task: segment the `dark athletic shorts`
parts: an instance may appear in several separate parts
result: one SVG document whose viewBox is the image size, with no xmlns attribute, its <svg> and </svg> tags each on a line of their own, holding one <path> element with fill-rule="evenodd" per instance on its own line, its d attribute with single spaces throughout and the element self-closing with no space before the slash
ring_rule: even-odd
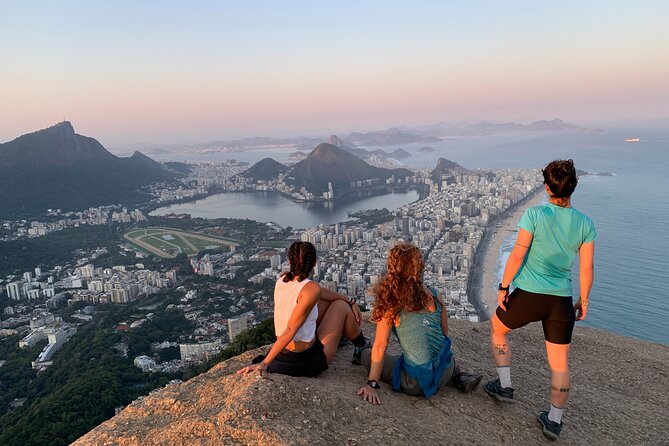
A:
<svg viewBox="0 0 669 446">
<path fill-rule="evenodd" d="M 571 297 L 558 296 L 528 292 L 517 287 L 509 296 L 505 311 L 498 307 L 495 314 L 507 328 L 514 329 L 522 327 L 531 322 L 541 321 L 546 341 L 556 344 L 570 344 L 575 320 L 575 313 Z"/>
<path fill-rule="evenodd" d="M 308 349 L 301 352 L 293 352 L 285 349 L 268 365 L 268 373 L 276 373 L 294 376 L 299 376 L 314 377 L 328 368 L 327 360 L 323 348 L 324 348 L 317 336 L 314 343 Z"/>
</svg>

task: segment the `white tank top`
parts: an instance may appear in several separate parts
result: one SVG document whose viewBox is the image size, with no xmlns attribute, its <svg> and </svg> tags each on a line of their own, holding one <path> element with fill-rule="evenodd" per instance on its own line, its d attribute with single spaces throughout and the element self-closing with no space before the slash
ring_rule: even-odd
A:
<svg viewBox="0 0 669 446">
<path fill-rule="evenodd" d="M 283 278 L 280 277 L 276 282 L 274 294 L 274 317 L 275 333 L 278 338 L 286 329 L 289 320 L 297 303 L 297 299 L 304 286 L 311 281 L 308 278 L 300 282 L 296 281 L 283 282 Z M 303 324 L 298 330 L 293 339 L 295 341 L 310 342 L 315 339 L 316 331 L 316 323 L 318 316 L 318 307 L 315 305 Z"/>
</svg>

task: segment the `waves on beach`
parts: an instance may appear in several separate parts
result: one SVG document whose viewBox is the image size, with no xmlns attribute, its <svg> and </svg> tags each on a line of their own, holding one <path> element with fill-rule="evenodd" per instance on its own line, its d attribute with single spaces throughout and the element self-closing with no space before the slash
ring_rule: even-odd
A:
<svg viewBox="0 0 669 446">
<path fill-rule="evenodd" d="M 496 282 L 491 285 L 496 293 L 498 285 L 502 280 L 503 274 L 506 263 L 515 243 L 517 236 L 517 231 L 506 236 L 501 245 L 497 257 L 497 261 L 495 266 L 496 276 Z"/>
</svg>

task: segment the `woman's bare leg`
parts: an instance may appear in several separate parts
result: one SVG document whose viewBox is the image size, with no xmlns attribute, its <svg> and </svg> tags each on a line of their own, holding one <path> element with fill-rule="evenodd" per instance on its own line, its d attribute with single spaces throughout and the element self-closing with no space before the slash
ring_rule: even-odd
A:
<svg viewBox="0 0 669 446">
<path fill-rule="evenodd" d="M 319 300 L 317 304 L 318 311 L 317 326 L 320 325 L 321 322 L 330 305 L 331 301 Z"/>
<path fill-rule="evenodd" d="M 569 395 L 570 387 L 570 372 L 568 364 L 568 357 L 570 348 L 570 344 L 556 344 L 546 341 L 546 348 L 549 364 L 551 371 L 551 385 L 550 402 L 555 408 L 562 409 L 566 406 Z"/>
<path fill-rule="evenodd" d="M 333 360 L 342 334 L 350 339 L 356 339 L 361 333 L 361 329 L 349 305 L 345 302 L 341 300 L 337 300 L 330 303 L 321 320 L 317 327 L 317 335 L 324 347 L 324 351 L 328 364 Z M 319 314 L 320 312 L 320 301 L 319 303 Z"/>
<path fill-rule="evenodd" d="M 503 323 L 498 317 L 496 313 L 494 313 L 491 322 L 491 341 L 492 353 L 498 374 L 501 387 L 506 388 L 511 386 L 510 366 L 511 364 L 511 354 L 507 338 L 507 335 L 511 330 L 503 324 Z"/>
<path fill-rule="evenodd" d="M 492 352 L 495 364 L 498 367 L 510 367 L 511 363 L 511 354 L 507 339 L 507 335 L 511 330 L 502 323 L 496 314 L 493 314 L 491 321 L 491 340 Z"/>
</svg>

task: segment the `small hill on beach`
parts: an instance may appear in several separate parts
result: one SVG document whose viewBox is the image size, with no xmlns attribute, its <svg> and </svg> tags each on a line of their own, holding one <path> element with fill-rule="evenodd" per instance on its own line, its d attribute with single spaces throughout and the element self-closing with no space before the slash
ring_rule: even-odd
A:
<svg viewBox="0 0 669 446">
<path fill-rule="evenodd" d="M 365 370 L 350 363 L 352 347 L 341 348 L 329 370 L 317 378 L 295 378 L 274 374 L 263 380 L 255 376 L 238 376 L 233 373 L 268 347 L 254 350 L 219 364 L 208 372 L 181 384 L 168 386 L 134 403 L 75 442 L 76 446 L 103 445 L 370 445 L 386 444 L 401 445 L 432 444 L 475 445 L 503 444 L 526 445 L 547 444 L 536 420 L 538 411 L 547 408 L 550 371 L 547 365 L 541 326 L 535 323 L 510 335 L 514 363 L 512 373 L 517 403 L 512 405 L 497 404 L 480 389 L 467 396 L 448 386 L 428 400 L 395 393 L 384 383 L 380 392 L 381 405 L 373 406 L 356 397 L 356 391 L 366 380 Z M 572 395 L 565 414 L 563 431 L 559 441 L 563 444 L 612 445 L 666 445 L 666 408 L 669 404 L 669 347 L 625 337 L 604 331 L 577 326 L 572 343 Z M 496 376 L 489 350 L 489 324 L 452 320 L 450 326 L 456 360 L 464 370 L 483 372 L 486 380 Z M 369 323 L 365 328 L 368 334 L 374 329 Z"/>
</svg>

